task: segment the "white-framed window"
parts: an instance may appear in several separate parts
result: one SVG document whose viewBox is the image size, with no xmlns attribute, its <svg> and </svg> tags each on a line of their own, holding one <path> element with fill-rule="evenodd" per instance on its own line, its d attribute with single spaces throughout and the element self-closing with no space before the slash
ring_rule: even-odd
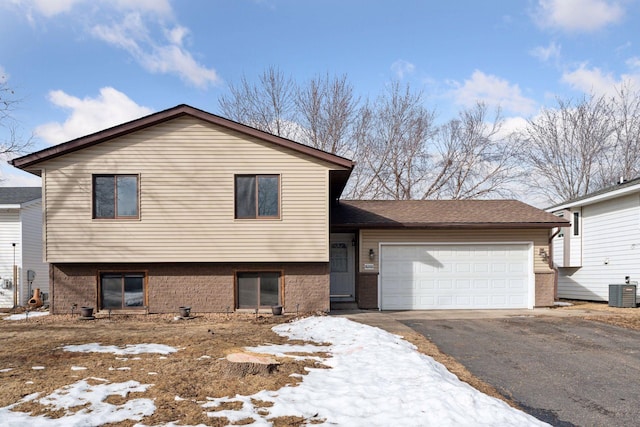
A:
<svg viewBox="0 0 640 427">
<path fill-rule="evenodd" d="M 575 236 L 579 236 L 581 227 L 580 220 L 580 212 L 575 210 L 572 214 L 572 220 L 573 218 L 572 225 L 572 235 Z"/>
</svg>

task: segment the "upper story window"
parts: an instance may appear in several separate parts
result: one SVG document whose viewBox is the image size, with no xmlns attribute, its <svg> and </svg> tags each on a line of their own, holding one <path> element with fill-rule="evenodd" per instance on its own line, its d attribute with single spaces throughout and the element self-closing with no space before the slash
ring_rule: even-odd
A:
<svg viewBox="0 0 640 427">
<path fill-rule="evenodd" d="M 139 210 L 138 175 L 93 175 L 93 217 L 99 219 L 135 219 L 139 218 Z"/>
<path fill-rule="evenodd" d="M 271 218 L 280 218 L 280 179 L 279 175 L 235 175 L 235 218 L 242 219 Z"/>
<path fill-rule="evenodd" d="M 580 234 L 580 212 L 573 212 L 573 222 L 572 226 L 573 232 L 573 236 L 579 236 Z"/>
</svg>

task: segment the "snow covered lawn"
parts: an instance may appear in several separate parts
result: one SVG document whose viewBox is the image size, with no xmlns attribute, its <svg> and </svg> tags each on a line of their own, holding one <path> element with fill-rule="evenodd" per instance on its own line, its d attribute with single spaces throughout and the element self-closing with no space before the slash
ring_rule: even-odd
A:
<svg viewBox="0 0 640 427">
<path fill-rule="evenodd" d="M 459 380 L 433 359 L 418 352 L 413 345 L 400 338 L 379 329 L 336 317 L 311 317 L 273 327 L 275 332 L 292 340 L 311 342 L 305 345 L 269 344 L 247 348 L 248 351 L 289 359 L 308 357 L 320 360 L 324 367 L 308 368 L 300 383 L 283 387 L 278 390 L 264 390 L 248 395 L 239 395 L 216 398 L 211 397 L 197 403 L 211 422 L 218 422 L 217 418 L 226 418 L 230 424 L 241 421 L 245 425 L 265 426 L 278 417 L 286 417 L 313 425 L 370 426 L 461 426 L 523 426 L 547 425 L 534 418 L 476 390 Z M 136 426 L 157 425 L 144 422 L 156 409 L 155 402 L 144 395 L 154 388 L 153 381 L 143 384 L 137 381 L 114 382 L 89 375 L 45 396 L 34 393 L 13 404 L 0 408 L 0 418 L 3 426 L 79 426 L 121 422 L 131 420 L 139 422 Z M 152 352 L 164 354 L 171 358 L 182 350 L 162 345 L 145 344 L 137 346 L 131 344 L 124 347 L 104 346 L 97 344 L 64 347 L 64 351 L 109 351 L 120 356 Z M 36 404 L 56 413 L 57 418 L 49 417 L 41 411 L 35 416 L 19 410 L 19 406 Z M 82 372 L 82 366 L 68 365 L 75 372 Z M 201 358 L 199 363 L 213 363 L 214 359 Z M 182 425 L 178 419 L 162 425 Z M 175 402 L 189 399 L 176 394 Z"/>
</svg>

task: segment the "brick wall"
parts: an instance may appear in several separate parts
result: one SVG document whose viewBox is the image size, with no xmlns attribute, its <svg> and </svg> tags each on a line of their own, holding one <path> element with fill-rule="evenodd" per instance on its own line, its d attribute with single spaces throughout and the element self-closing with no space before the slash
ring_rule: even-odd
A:
<svg viewBox="0 0 640 427">
<path fill-rule="evenodd" d="M 378 309 L 378 273 L 360 272 L 357 274 L 356 287 L 357 301 L 359 309 Z"/>
<path fill-rule="evenodd" d="M 69 313 L 72 305 L 98 307 L 98 282 L 99 272 L 145 272 L 147 276 L 147 304 L 150 313 L 168 313 L 177 312 L 179 306 L 190 306 L 193 312 L 222 312 L 235 310 L 235 271 L 283 271 L 283 300 L 285 312 L 295 312 L 297 307 L 300 312 L 329 311 L 329 267 L 327 263 L 252 264 L 210 263 L 159 263 L 157 264 L 56 264 L 50 266 L 51 311 L 55 314 Z"/>
<path fill-rule="evenodd" d="M 535 307 L 542 307 L 553 306 L 555 301 L 555 271 L 551 271 L 549 272 L 541 272 L 535 273 Z"/>
</svg>

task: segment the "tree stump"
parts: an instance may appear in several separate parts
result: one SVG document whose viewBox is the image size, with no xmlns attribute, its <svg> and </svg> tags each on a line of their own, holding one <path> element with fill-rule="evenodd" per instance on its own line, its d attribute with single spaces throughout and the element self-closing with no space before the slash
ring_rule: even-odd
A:
<svg viewBox="0 0 640 427">
<path fill-rule="evenodd" d="M 280 363 L 276 360 L 270 357 L 248 353 L 233 353 L 226 356 L 227 372 L 229 375 L 241 377 L 249 375 L 268 375 L 275 371 Z"/>
</svg>

